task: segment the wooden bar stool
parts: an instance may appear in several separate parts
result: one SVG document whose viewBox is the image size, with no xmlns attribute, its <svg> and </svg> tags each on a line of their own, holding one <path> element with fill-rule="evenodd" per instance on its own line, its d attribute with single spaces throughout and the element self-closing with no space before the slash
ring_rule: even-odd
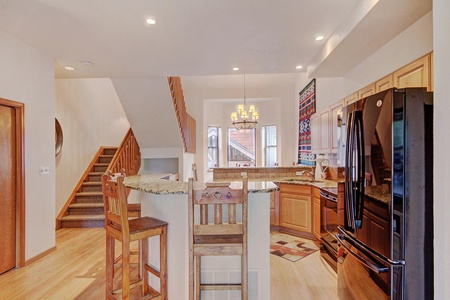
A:
<svg viewBox="0 0 450 300">
<path fill-rule="evenodd" d="M 243 180 L 243 185 L 242 189 L 232 189 L 229 187 L 230 183 L 207 183 L 205 189 L 195 190 L 193 178 L 189 178 L 188 189 L 189 263 L 189 299 L 193 300 L 195 295 L 195 299 L 200 299 L 201 294 L 201 290 L 241 290 L 241 298 L 245 300 L 248 299 L 248 276 L 247 225 L 248 203 L 248 180 L 245 176 Z M 237 255 L 241 256 L 241 283 L 224 283 L 204 284 L 201 280 L 201 258 L 204 256 L 228 256 L 231 255 Z M 214 215 L 212 219 L 213 222 L 209 222 L 208 213 L 208 208 L 209 204 L 213 206 Z M 238 219 L 236 207 L 241 205 L 241 223 Z M 226 217 L 222 214 L 224 207 L 227 211 Z"/>
<path fill-rule="evenodd" d="M 123 183 L 124 177 L 120 174 L 116 177 L 106 174 L 102 175 L 102 185 L 104 198 L 106 231 L 106 299 L 117 299 L 118 294 L 122 294 L 122 299 L 130 299 L 130 290 L 137 286 L 142 285 L 141 296 L 145 296 L 145 299 L 159 299 L 163 300 L 167 299 L 167 223 L 158 219 L 147 217 L 141 217 L 133 219 L 128 219 L 128 210 L 126 193 L 126 189 Z M 131 282 L 130 277 L 130 243 L 134 241 L 140 241 L 140 260 L 142 263 L 139 278 L 136 282 Z M 160 235 L 160 271 L 148 264 L 148 238 Z M 113 284 L 114 278 L 115 240 L 122 242 L 122 283 L 121 288 L 115 289 Z M 160 282 L 160 287 L 159 292 L 148 284 L 149 277 L 149 273 L 159 278 Z"/>
</svg>

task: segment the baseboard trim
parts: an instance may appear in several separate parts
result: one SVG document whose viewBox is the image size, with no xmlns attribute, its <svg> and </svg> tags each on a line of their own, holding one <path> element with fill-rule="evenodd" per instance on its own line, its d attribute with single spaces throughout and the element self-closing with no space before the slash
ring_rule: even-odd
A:
<svg viewBox="0 0 450 300">
<path fill-rule="evenodd" d="M 56 250 L 57 249 L 55 245 L 54 247 L 50 248 L 47 250 L 25 261 L 25 266 L 26 266 L 36 261 L 52 252 Z"/>
</svg>

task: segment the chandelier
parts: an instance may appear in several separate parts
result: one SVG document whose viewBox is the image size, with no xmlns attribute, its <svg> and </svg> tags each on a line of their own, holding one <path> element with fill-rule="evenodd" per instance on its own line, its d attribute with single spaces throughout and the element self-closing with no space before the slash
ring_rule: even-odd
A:
<svg viewBox="0 0 450 300">
<path fill-rule="evenodd" d="M 259 116 L 254 105 L 250 105 L 247 111 L 247 108 L 245 90 L 245 74 L 244 77 L 244 104 L 239 104 L 237 108 L 237 113 L 236 111 L 231 113 L 231 117 L 232 123 L 235 128 L 239 130 L 251 129 L 255 128 L 258 122 Z"/>
</svg>

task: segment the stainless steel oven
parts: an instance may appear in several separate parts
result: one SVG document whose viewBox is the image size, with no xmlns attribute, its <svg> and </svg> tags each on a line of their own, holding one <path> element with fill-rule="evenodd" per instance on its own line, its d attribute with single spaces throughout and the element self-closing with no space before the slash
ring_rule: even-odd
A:
<svg viewBox="0 0 450 300">
<path fill-rule="evenodd" d="M 335 235 L 337 234 L 338 220 L 338 209 L 337 190 L 333 189 L 324 190 L 324 189 L 320 191 L 321 207 L 321 215 L 323 227 L 321 229 L 321 256 L 336 272 L 337 268 L 337 262 L 338 244 Z"/>
</svg>

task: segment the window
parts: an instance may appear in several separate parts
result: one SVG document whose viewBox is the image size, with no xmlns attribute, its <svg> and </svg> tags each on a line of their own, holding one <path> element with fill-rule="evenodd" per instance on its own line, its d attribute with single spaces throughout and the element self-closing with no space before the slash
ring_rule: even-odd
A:
<svg viewBox="0 0 450 300">
<path fill-rule="evenodd" d="M 241 166 L 256 166 L 256 129 L 240 130 L 235 129 L 237 128 L 228 128 L 228 139 L 227 143 L 228 149 L 228 166 L 232 167 Z"/>
<path fill-rule="evenodd" d="M 219 165 L 219 127 L 208 127 L 208 168 L 210 169 L 214 167 L 218 167 Z"/>
<path fill-rule="evenodd" d="M 269 126 L 263 126 L 263 139 L 264 161 L 264 165 L 267 167 L 272 167 L 277 165 L 277 140 L 276 127 L 275 125 L 271 125 Z"/>
</svg>

